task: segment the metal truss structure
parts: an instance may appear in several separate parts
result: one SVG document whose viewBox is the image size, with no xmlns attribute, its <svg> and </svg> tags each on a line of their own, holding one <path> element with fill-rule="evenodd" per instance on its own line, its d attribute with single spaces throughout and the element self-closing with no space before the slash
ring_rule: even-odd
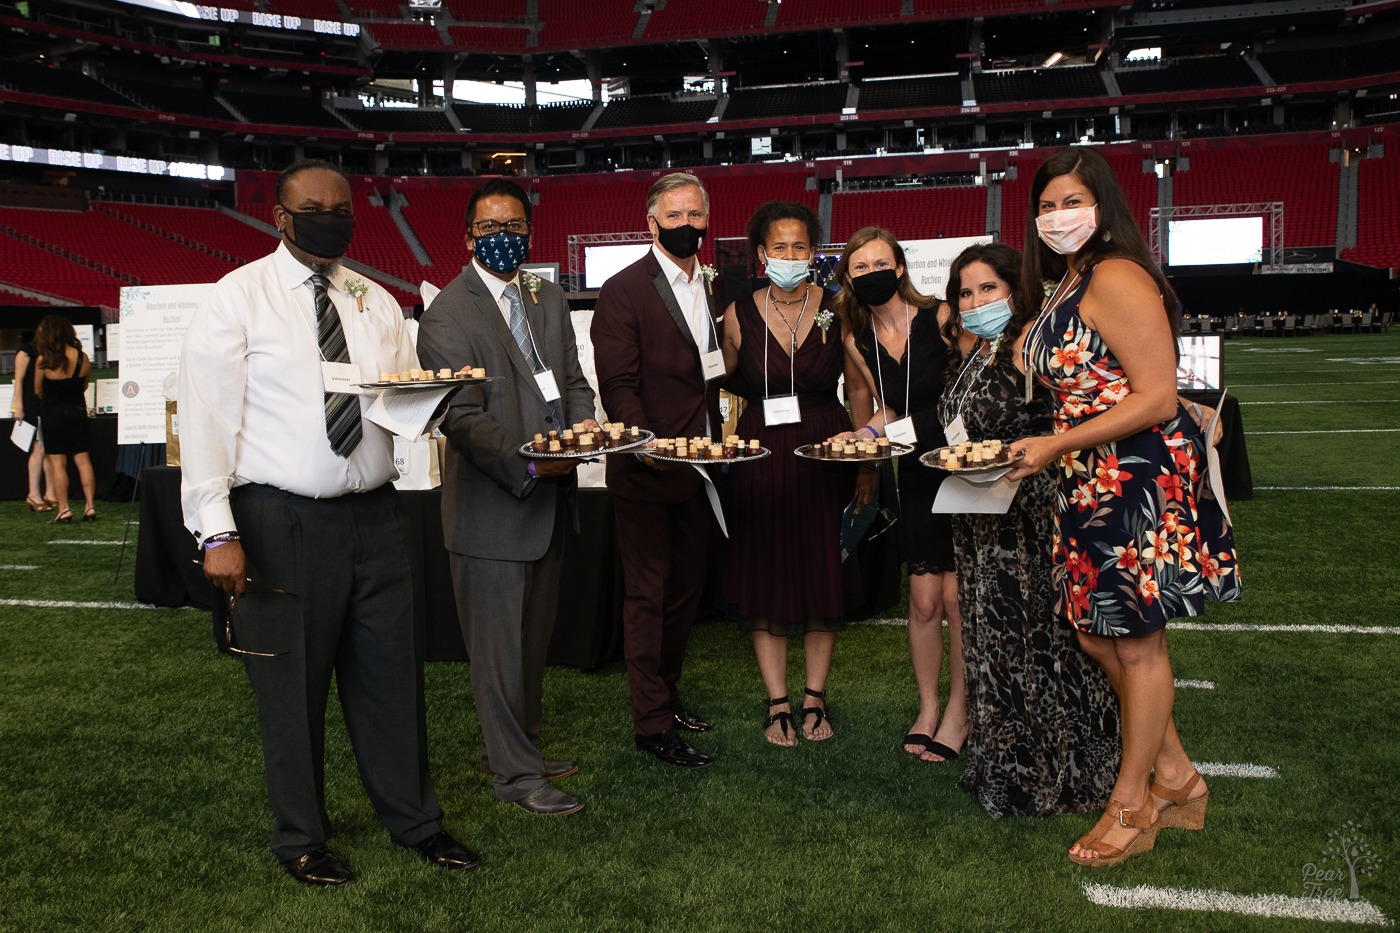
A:
<svg viewBox="0 0 1400 933">
<path fill-rule="evenodd" d="M 607 244 L 622 244 L 643 242 L 650 243 L 652 239 L 650 232 L 645 230 L 638 232 L 581 234 L 570 234 L 567 239 L 567 272 L 570 278 L 570 291 L 574 292 L 581 291 L 584 282 L 583 247 L 587 246 Z"/>
<path fill-rule="evenodd" d="M 1149 246 L 1153 259 L 1160 265 L 1165 265 L 1168 258 L 1164 249 L 1164 239 L 1168 224 L 1174 220 L 1199 219 L 1213 217 L 1248 216 L 1264 216 L 1268 221 L 1268 261 L 1262 264 L 1271 271 L 1279 272 L 1284 264 L 1284 202 L 1273 201 L 1226 204 L 1194 205 L 1150 208 Z"/>
</svg>

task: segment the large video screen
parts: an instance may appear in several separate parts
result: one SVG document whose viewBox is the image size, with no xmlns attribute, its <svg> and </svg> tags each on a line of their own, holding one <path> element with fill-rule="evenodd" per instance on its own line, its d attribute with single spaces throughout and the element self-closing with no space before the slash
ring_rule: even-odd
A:
<svg viewBox="0 0 1400 933">
<path fill-rule="evenodd" d="M 640 243 L 584 246 L 585 276 L 585 289 L 592 290 L 600 288 L 607 279 L 642 257 L 651 246 L 650 241 Z"/>
<path fill-rule="evenodd" d="M 1180 390 L 1220 390 L 1223 384 L 1222 335 L 1202 335 L 1179 338 L 1180 353 L 1177 369 L 1177 383 Z"/>
<path fill-rule="evenodd" d="M 1207 265 L 1262 263 L 1263 229 L 1264 218 L 1260 216 L 1249 217 L 1223 217 L 1189 220 L 1174 220 L 1169 222 L 1167 262 L 1169 266 Z"/>
</svg>

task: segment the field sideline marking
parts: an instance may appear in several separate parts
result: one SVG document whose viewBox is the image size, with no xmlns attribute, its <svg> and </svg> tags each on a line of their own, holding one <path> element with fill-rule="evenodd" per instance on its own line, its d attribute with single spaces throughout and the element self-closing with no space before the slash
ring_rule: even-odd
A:
<svg viewBox="0 0 1400 933">
<path fill-rule="evenodd" d="M 30 571 L 39 569 L 38 565 L 10 564 L 0 564 L 0 571 Z"/>
<path fill-rule="evenodd" d="M 1380 429 L 1327 429 L 1283 431 L 1246 431 L 1247 436 L 1280 435 L 1340 434 L 1361 433 L 1395 433 L 1400 432 L 1400 428 L 1384 428 Z"/>
<path fill-rule="evenodd" d="M 1246 388 L 1279 387 L 1292 387 L 1296 388 L 1326 386 L 1347 386 L 1400 384 L 1400 380 L 1356 381 L 1299 383 L 1295 382 L 1285 383 L 1259 384 L 1236 382 L 1232 380 L 1229 385 L 1231 390 Z"/>
<path fill-rule="evenodd" d="M 1240 406 L 1251 405 L 1249 406 L 1300 405 L 1307 404 L 1311 405 L 1332 404 L 1393 404 L 1400 403 L 1400 399 L 1318 399 L 1316 400 L 1279 400 L 1239 401 Z"/>
<path fill-rule="evenodd" d="M 76 539 L 56 539 L 46 542 L 51 545 L 85 545 L 108 546 L 118 546 L 124 542 L 118 541 L 84 540 Z"/>
<path fill-rule="evenodd" d="M 1202 680 L 1180 679 L 1174 680 L 1174 687 L 1178 688 L 1214 690 L 1215 686 L 1214 682 Z"/>
<path fill-rule="evenodd" d="M 1255 486 L 1254 491 L 1400 491 L 1400 486 Z"/>
<path fill-rule="evenodd" d="M 1085 882 L 1082 889 L 1087 899 L 1098 906 L 1139 909 L 1146 908 L 1232 913 L 1274 918 L 1288 918 L 1314 921 L 1388 926 L 1392 923 L 1378 907 L 1363 899 L 1354 901 L 1338 898 L 1303 897 L 1272 894 L 1239 894 L 1223 891 L 1172 888 L 1144 885 L 1128 888 Z"/>
<path fill-rule="evenodd" d="M 1400 626 L 1359 626 L 1328 624 L 1298 624 L 1294 625 L 1272 624 L 1218 623 L 1188 622 L 1169 622 L 1167 631 L 1247 632 L 1272 633 L 1375 634 L 1400 635 Z"/>
<path fill-rule="evenodd" d="M 133 609 L 150 610 L 160 608 L 155 605 L 131 602 L 83 601 L 58 600 L 11 599 L 0 599 L 0 606 L 7 607 L 38 608 L 116 609 Z"/>
<path fill-rule="evenodd" d="M 1277 770 L 1270 766 L 1250 764 L 1239 764 L 1215 762 L 1193 762 L 1194 766 L 1199 773 L 1206 776 L 1212 776 L 1267 779 L 1273 779 L 1279 776 Z"/>
</svg>

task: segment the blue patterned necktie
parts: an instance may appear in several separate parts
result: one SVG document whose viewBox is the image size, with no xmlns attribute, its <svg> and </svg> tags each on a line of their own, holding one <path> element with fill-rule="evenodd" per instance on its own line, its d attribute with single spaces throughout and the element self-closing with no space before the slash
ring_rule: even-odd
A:
<svg viewBox="0 0 1400 933">
<path fill-rule="evenodd" d="M 362 439 L 361 412 L 357 396 L 340 393 L 325 393 L 324 398 L 324 409 L 327 437 L 335 454 L 347 458 Z M 323 359 L 328 362 L 350 363 L 347 343 L 338 314 L 330 299 L 327 289 L 328 281 L 324 275 L 312 274 L 316 313 L 318 342 Z"/>
<path fill-rule="evenodd" d="M 517 285 L 512 282 L 505 289 L 503 294 L 508 304 L 510 332 L 532 372 L 537 374 L 543 371 L 544 367 L 535 349 L 530 333 Z M 554 429 L 562 428 L 562 416 L 558 400 L 548 401 L 551 421 Z"/>
</svg>

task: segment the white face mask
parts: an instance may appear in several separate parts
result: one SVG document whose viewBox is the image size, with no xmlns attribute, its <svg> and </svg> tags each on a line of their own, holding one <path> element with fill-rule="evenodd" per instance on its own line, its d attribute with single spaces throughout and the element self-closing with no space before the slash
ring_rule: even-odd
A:
<svg viewBox="0 0 1400 933">
<path fill-rule="evenodd" d="M 1078 252 L 1098 229 L 1097 222 L 1096 206 L 1062 209 L 1039 215 L 1036 219 L 1037 232 L 1046 245 L 1061 255 L 1071 255 Z"/>
</svg>

